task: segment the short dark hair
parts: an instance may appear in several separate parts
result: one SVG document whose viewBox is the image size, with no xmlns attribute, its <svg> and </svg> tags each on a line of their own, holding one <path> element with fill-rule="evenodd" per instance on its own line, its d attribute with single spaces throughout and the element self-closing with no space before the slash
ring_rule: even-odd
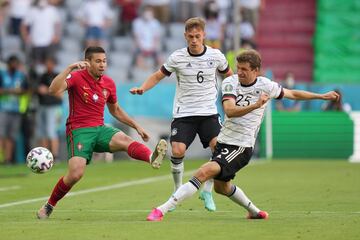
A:
<svg viewBox="0 0 360 240">
<path fill-rule="evenodd" d="M 249 50 L 245 50 L 240 53 L 236 58 L 237 62 L 240 63 L 249 63 L 252 70 L 258 68 L 259 71 L 261 67 L 261 55 L 255 50 L 251 49 Z"/>
<path fill-rule="evenodd" d="M 19 57 L 16 55 L 12 55 L 10 56 L 9 56 L 6 62 L 7 62 L 7 64 L 13 63 L 14 62 L 19 63 L 20 61 Z"/>
<path fill-rule="evenodd" d="M 85 54 L 85 59 L 89 59 L 90 60 L 93 54 L 96 53 L 106 53 L 104 49 L 102 47 L 98 46 L 91 46 L 87 48 L 86 47 Z"/>
</svg>

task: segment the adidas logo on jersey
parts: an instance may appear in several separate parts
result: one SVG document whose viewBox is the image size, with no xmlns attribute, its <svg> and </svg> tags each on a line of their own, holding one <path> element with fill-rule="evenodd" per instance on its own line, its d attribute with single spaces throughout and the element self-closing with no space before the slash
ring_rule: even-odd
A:
<svg viewBox="0 0 360 240">
<path fill-rule="evenodd" d="M 192 66 L 190 62 L 185 66 L 191 68 Z"/>
</svg>

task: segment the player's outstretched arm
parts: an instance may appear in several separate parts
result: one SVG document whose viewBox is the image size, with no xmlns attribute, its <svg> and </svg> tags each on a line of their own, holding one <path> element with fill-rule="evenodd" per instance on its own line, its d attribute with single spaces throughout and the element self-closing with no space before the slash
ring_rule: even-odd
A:
<svg viewBox="0 0 360 240">
<path fill-rule="evenodd" d="M 135 129 L 144 141 L 147 142 L 149 139 L 150 138 L 148 133 L 133 120 L 119 105 L 118 103 L 113 103 L 115 104 L 108 103 L 107 105 L 110 113 L 119 121 Z"/>
<path fill-rule="evenodd" d="M 141 95 L 145 92 L 153 87 L 161 81 L 166 75 L 159 70 L 154 73 L 139 87 L 135 87 L 130 89 L 130 93 L 135 95 L 136 94 Z"/>
<path fill-rule="evenodd" d="M 287 98 L 295 100 L 309 100 L 313 99 L 330 100 L 338 100 L 339 98 L 339 94 L 334 91 L 332 91 L 322 94 L 315 93 L 307 91 L 299 90 L 292 90 L 284 88 L 284 97 Z"/>
<path fill-rule="evenodd" d="M 223 106 L 225 114 L 230 118 L 235 117 L 239 117 L 243 116 L 256 109 L 261 107 L 270 99 L 268 95 L 266 94 L 262 94 L 256 103 L 248 105 L 249 106 L 237 106 L 235 102 L 235 99 L 227 99 L 223 100 Z"/>
<path fill-rule="evenodd" d="M 55 77 L 49 87 L 49 93 L 53 95 L 58 95 L 65 91 L 67 89 L 67 85 L 65 81 L 67 77 L 73 70 L 78 69 L 83 69 L 90 66 L 88 62 L 84 61 L 81 61 L 71 64 Z"/>
</svg>

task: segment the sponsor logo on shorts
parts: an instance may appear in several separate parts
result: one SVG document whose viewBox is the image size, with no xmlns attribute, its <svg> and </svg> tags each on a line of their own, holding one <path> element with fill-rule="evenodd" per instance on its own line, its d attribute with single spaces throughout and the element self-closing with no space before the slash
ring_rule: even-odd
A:
<svg viewBox="0 0 360 240">
<path fill-rule="evenodd" d="M 172 129 L 171 134 L 173 136 L 175 136 L 177 133 L 177 128 L 173 128 L 175 129 Z"/>
</svg>

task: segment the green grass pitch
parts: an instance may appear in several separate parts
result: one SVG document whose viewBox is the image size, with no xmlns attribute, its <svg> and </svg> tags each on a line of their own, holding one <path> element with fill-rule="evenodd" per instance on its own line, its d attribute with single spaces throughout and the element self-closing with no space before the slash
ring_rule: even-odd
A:
<svg viewBox="0 0 360 240">
<path fill-rule="evenodd" d="M 245 220 L 246 211 L 225 197 L 215 194 L 218 212 L 207 212 L 196 195 L 182 203 L 175 211 L 167 214 L 162 222 L 146 222 L 146 217 L 151 209 L 167 200 L 173 189 L 168 160 L 159 171 L 151 169 L 149 165 L 134 161 L 117 161 L 111 164 L 101 163 L 93 163 L 89 165 L 83 178 L 71 191 L 73 194 L 60 201 L 49 219 L 42 221 L 36 219 L 35 212 L 45 201 L 57 180 L 66 170 L 66 163 L 56 164 L 50 172 L 42 175 L 33 174 L 24 166 L 8 167 L 0 166 L 0 239 L 8 240 L 15 239 L 37 240 L 60 239 L 149 239 L 156 240 L 179 239 L 184 240 L 197 239 L 260 239 L 264 240 L 297 239 L 347 239 L 360 239 L 360 164 L 351 164 L 346 161 L 306 160 L 272 160 L 251 164 L 239 172 L 234 182 L 241 188 L 258 207 L 269 212 L 270 216 L 269 220 Z M 187 172 L 184 182 L 190 177 L 192 171 L 206 161 L 193 161 L 187 160 L 184 165 Z"/>
</svg>

